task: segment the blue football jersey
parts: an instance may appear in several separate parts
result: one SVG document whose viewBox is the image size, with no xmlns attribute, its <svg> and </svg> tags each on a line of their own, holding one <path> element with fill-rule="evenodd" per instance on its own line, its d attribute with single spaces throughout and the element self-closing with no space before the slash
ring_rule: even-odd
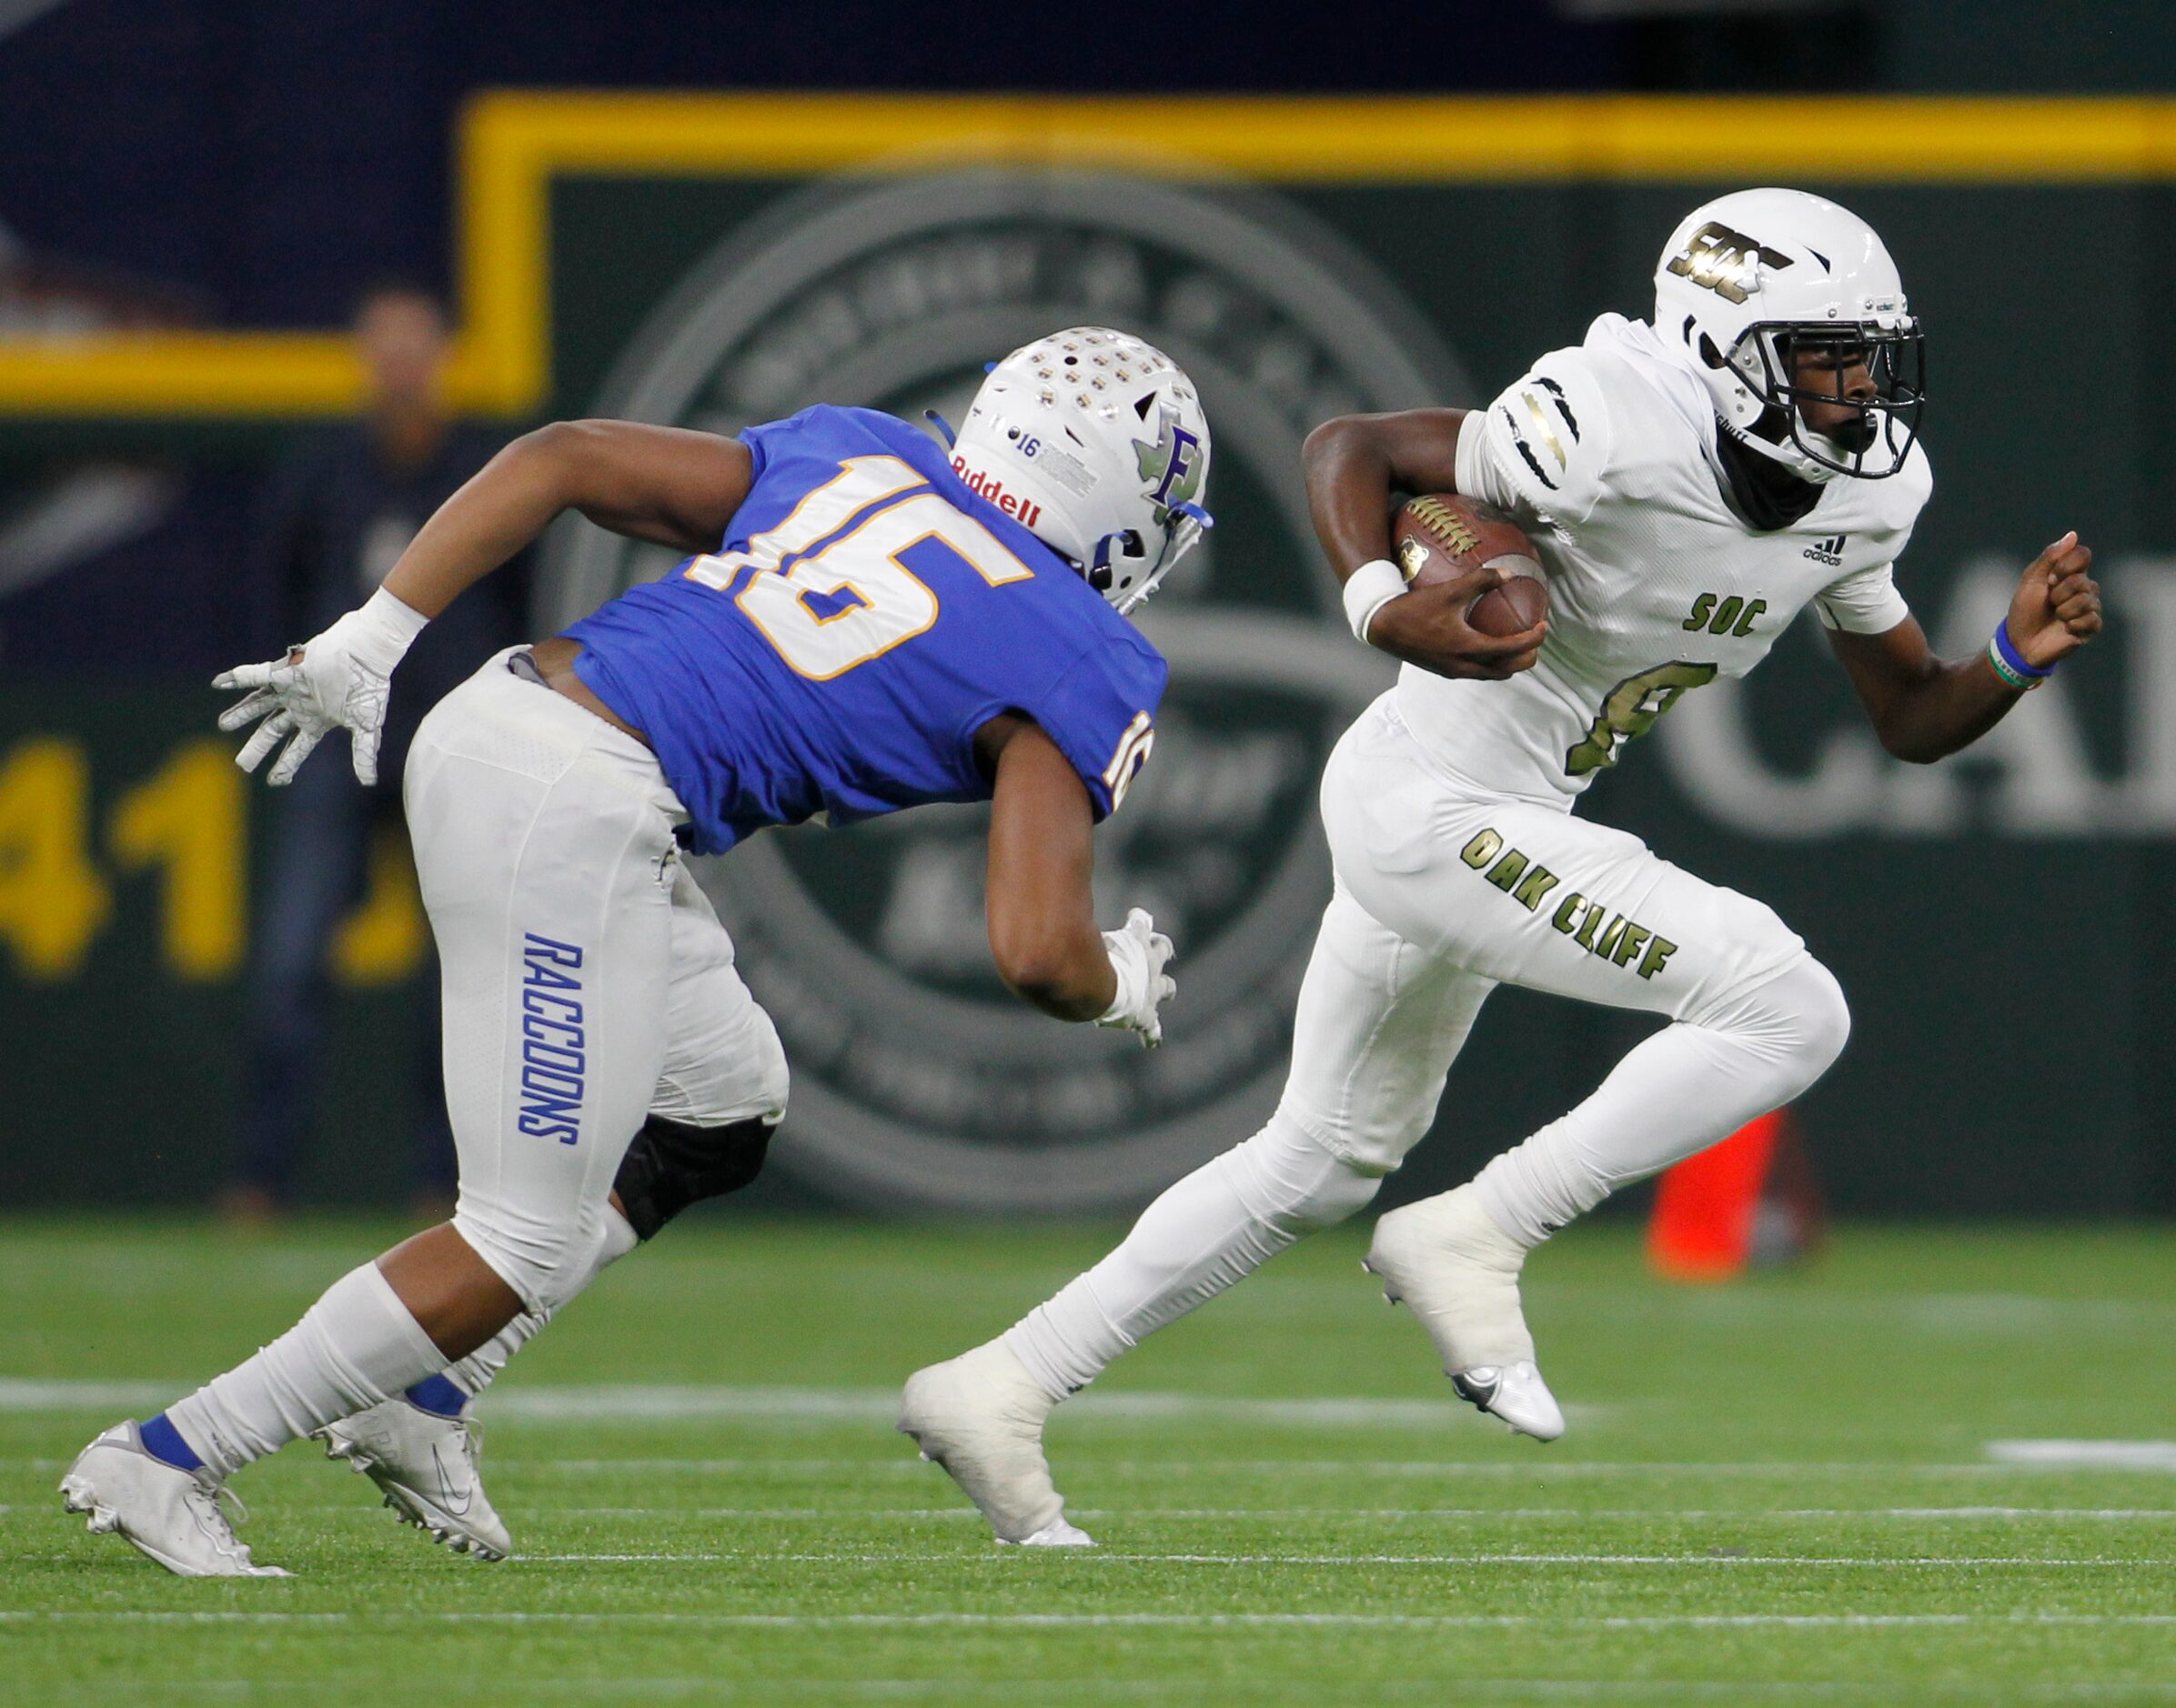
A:
<svg viewBox="0 0 2176 1708">
<path fill-rule="evenodd" d="M 1167 666 L 1138 631 L 1014 517 L 961 483 L 941 447 L 910 424 L 872 410 L 821 406 L 745 432 L 755 479 L 718 551 L 689 559 L 660 581 L 633 588 L 565 631 L 583 645 L 574 668 L 607 705 L 648 736 L 668 780 L 690 812 L 696 851 L 719 853 L 758 829 L 826 816 L 834 825 L 928 802 L 988 799 L 992 789 L 976 765 L 972 738 L 983 723 L 1010 709 L 1029 715 L 1062 750 L 1084 782 L 1099 819 L 1114 809 L 1148 754 Z"/>
</svg>

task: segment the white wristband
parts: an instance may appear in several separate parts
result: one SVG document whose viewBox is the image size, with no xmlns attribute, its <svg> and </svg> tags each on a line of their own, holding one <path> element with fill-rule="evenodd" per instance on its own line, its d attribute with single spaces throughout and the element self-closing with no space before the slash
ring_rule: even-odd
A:
<svg viewBox="0 0 2176 1708">
<path fill-rule="evenodd" d="M 1386 559 L 1377 558 L 1356 567 L 1343 587 L 1343 603 L 1353 634 L 1365 644 L 1369 640 L 1368 630 L 1373 619 L 1384 606 L 1409 590 L 1405 577 L 1396 566 Z"/>
<path fill-rule="evenodd" d="M 388 677 L 430 620 L 381 587 L 356 611 L 357 628 L 350 645 L 353 656 L 378 674 Z"/>
</svg>

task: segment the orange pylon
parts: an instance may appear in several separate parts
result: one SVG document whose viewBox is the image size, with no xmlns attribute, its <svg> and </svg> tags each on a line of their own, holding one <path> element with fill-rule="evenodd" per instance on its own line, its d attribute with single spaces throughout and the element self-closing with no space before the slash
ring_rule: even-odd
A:
<svg viewBox="0 0 2176 1708">
<path fill-rule="evenodd" d="M 1673 1166 L 1661 1176 L 1648 1231 L 1647 1247 L 1650 1262 L 1663 1276 L 1686 1281 L 1710 1282 L 1727 1280 L 1739 1273 L 1754 1257 L 1757 1221 L 1779 1149 L 1793 1146 L 1789 1111 L 1786 1108 L 1758 1117 L 1726 1140 Z"/>
</svg>

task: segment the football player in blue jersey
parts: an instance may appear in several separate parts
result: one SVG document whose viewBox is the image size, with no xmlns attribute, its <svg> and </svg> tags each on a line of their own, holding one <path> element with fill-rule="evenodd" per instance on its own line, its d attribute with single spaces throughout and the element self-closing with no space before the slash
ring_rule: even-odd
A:
<svg viewBox="0 0 2176 1708">
<path fill-rule="evenodd" d="M 518 440 L 443 505 L 368 602 L 281 659 L 227 672 L 216 686 L 247 690 L 221 727 L 261 720 L 238 759 L 284 785 L 326 732 L 349 728 L 358 779 L 372 782 L 392 669 L 425 624 L 569 508 L 612 530 L 695 555 L 546 643 L 498 655 L 423 720 L 404 774 L 405 803 L 443 974 L 445 1078 L 462 1181 L 456 1215 L 338 1280 L 285 1336 L 157 1416 L 101 1433 L 63 1479 L 65 1505 L 182 1575 L 262 1576 L 216 1499 L 235 1470 L 308 1432 L 375 1479 L 398 1513 L 466 1552 L 502 1558 L 511 1542 L 479 1484 L 464 1407 L 556 1310 L 686 1205 L 752 1181 L 788 1097 L 778 1036 L 735 972 L 732 946 L 681 856 L 721 853 L 765 826 L 857 819 L 930 802 L 990 800 L 987 920 L 996 970 L 1022 998 L 1057 1019 L 1131 1030 L 1155 1044 L 1171 946 L 1140 909 L 1107 933 L 1093 916 L 1091 835 L 1150 755 L 1165 663 L 1125 618 L 1204 528 L 1210 435 L 1193 384 L 1162 352 L 1115 330 L 1080 327 L 1040 339 L 992 367 L 950 453 L 920 429 L 874 410 L 819 407 L 733 437 L 608 420 L 550 426 Z"/>
</svg>

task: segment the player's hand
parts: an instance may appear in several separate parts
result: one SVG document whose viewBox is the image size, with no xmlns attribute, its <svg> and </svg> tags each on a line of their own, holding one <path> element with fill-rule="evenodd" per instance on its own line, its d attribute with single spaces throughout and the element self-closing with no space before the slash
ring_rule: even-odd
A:
<svg viewBox="0 0 2176 1708">
<path fill-rule="evenodd" d="M 1451 579 L 1415 587 L 1380 608 L 1368 628 L 1368 642 L 1405 661 L 1446 677 L 1504 679 L 1533 667 L 1547 630 L 1546 618 L 1523 633 L 1499 638 L 1485 634 L 1468 625 L 1465 615 L 1481 595 L 1503 584 L 1508 577 L 1501 568 L 1483 566 Z"/>
<path fill-rule="evenodd" d="M 323 736 L 337 726 L 351 730 L 352 759 L 357 779 L 367 787 L 378 781 L 377 755 L 389 694 L 389 675 L 427 619 L 382 589 L 369 602 L 277 660 L 240 666 L 214 678 L 215 689 L 248 691 L 218 718 L 218 728 L 230 732 L 262 719 L 237 757 L 240 768 L 252 773 L 283 739 L 287 744 L 267 776 L 271 787 L 287 786 Z"/>
<path fill-rule="evenodd" d="M 1144 1048 L 1156 1048 L 1162 1037 L 1158 1007 L 1175 994 L 1175 982 L 1163 970 L 1174 956 L 1172 939 L 1154 930 L 1152 916 L 1144 909 L 1131 909 L 1123 928 L 1102 934 L 1118 984 L 1113 1003 L 1094 1022 L 1099 1025 L 1131 1030 L 1140 1034 Z"/>
<path fill-rule="evenodd" d="M 2025 571 L 2005 620 L 2010 641 L 2030 665 L 2042 668 L 2055 665 L 2090 642 L 2104 627 L 2100 588 L 2089 574 L 2093 554 L 2072 530 L 2046 548 Z"/>
</svg>

